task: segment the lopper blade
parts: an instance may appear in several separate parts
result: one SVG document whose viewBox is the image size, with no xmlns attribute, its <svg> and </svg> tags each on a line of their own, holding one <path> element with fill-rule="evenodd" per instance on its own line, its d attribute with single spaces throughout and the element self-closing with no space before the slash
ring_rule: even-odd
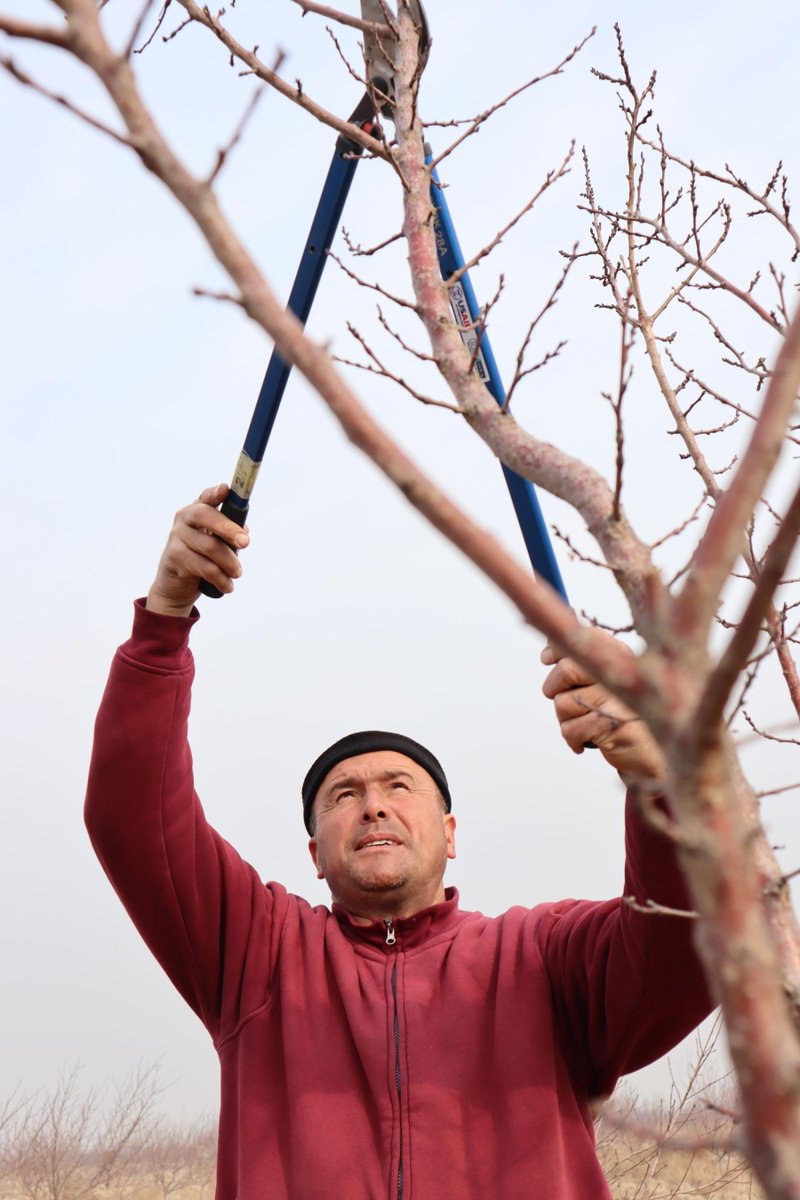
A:
<svg viewBox="0 0 800 1200">
<path fill-rule="evenodd" d="M 388 96 L 393 96 L 397 42 L 395 27 L 396 16 L 391 6 L 383 0 L 361 0 L 361 10 L 362 20 L 379 25 L 388 26 L 390 32 L 380 36 L 373 32 L 365 32 L 364 45 L 369 83 Z M 426 16 L 420 0 L 408 0 L 408 6 L 419 31 L 420 49 L 423 60 L 427 56 L 430 40 Z"/>
</svg>

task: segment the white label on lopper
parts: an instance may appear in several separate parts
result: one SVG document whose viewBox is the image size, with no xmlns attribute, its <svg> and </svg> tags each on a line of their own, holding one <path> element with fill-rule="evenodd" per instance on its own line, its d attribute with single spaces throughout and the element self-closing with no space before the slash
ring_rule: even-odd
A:
<svg viewBox="0 0 800 1200">
<path fill-rule="evenodd" d="M 475 325 L 470 314 L 465 293 L 461 283 L 457 282 L 450 289 L 450 305 L 463 343 L 473 357 L 475 365 L 475 370 L 484 383 L 489 383 L 489 372 L 482 351 L 478 348 L 479 342 L 479 330 Z"/>
</svg>

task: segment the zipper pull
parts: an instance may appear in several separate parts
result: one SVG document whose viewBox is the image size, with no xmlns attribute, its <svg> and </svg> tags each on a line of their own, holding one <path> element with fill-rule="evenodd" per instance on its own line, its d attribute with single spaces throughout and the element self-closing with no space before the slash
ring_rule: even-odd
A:
<svg viewBox="0 0 800 1200">
<path fill-rule="evenodd" d="M 395 945 L 397 940 L 393 921 L 392 919 L 385 919 L 386 933 L 385 941 L 388 946 L 392 946 Z"/>
</svg>

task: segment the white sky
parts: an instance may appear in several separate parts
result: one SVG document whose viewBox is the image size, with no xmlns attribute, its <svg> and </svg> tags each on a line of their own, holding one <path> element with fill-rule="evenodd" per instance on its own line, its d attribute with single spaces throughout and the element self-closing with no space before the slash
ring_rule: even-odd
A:
<svg viewBox="0 0 800 1200">
<path fill-rule="evenodd" d="M 0 1030 L 0 1092 L 51 1085 L 61 1068 L 80 1060 L 87 1081 L 122 1077 L 139 1061 L 163 1057 L 169 1111 L 191 1115 L 216 1105 L 216 1062 L 205 1033 L 141 946 L 91 854 L 80 818 L 93 719 L 114 647 L 127 636 L 130 600 L 146 591 L 175 509 L 233 468 L 268 356 L 267 340 L 232 307 L 191 297 L 191 286 L 220 286 L 220 269 L 170 197 L 124 150 L 4 76 L 0 79 L 0 231 L 3 469 L 7 498 L 4 615 L 2 903 L 3 1018 Z M 325 899 L 307 857 L 298 796 L 303 773 L 320 748 L 354 727 L 398 728 L 430 745 L 446 765 L 459 823 L 459 858 L 449 871 L 466 907 L 490 912 L 568 895 L 608 896 L 621 880 L 621 786 L 596 755 L 570 756 L 541 695 L 540 638 L 422 521 L 354 450 L 298 377 L 291 382 L 254 498 L 245 576 L 233 598 L 206 603 L 193 642 L 198 664 L 192 727 L 198 789 L 212 821 L 263 873 L 316 901 Z M 613 89 L 590 76 L 591 65 L 616 74 L 612 22 L 619 20 L 636 79 L 658 68 L 657 113 L 675 150 L 720 168 L 728 160 L 763 184 L 780 156 L 796 178 L 796 61 L 800 16 L 795 5 L 676 2 L 666 7 L 574 1 L 569 5 L 427 1 L 434 42 L 421 104 L 428 120 L 470 115 L 555 62 L 596 23 L 599 33 L 565 75 L 535 88 L 442 168 L 454 222 L 467 255 L 485 243 L 563 155 L 572 137 L 589 149 L 598 190 L 619 203 L 623 140 Z M 266 96 L 221 182 L 224 205 L 281 298 L 288 292 L 336 138 L 276 95 Z M 613 427 L 601 393 L 616 386 L 618 334 L 597 290 L 578 277 L 542 332 L 537 354 L 567 334 L 569 349 L 517 399 L 517 417 L 603 470 L 613 469 Z M 136 65 L 156 116 L 194 170 L 207 169 L 234 127 L 252 89 L 203 30 L 189 30 L 165 46 L 157 39 Z M 508 290 L 491 326 L 494 350 L 507 379 L 526 325 L 558 277 L 558 250 L 587 240 L 578 167 L 472 279 L 481 300 L 493 294 L 502 270 Z M 517 553 L 523 553 L 496 463 L 457 419 L 353 373 L 353 385 L 409 450 Z M 643 537 L 655 538 L 689 512 L 695 492 L 689 467 L 680 464 L 640 356 L 629 426 L 626 508 Z M 284 74 L 344 116 L 360 98 L 317 18 L 304 19 L 290 0 L 238 0 L 234 20 L 269 62 L 278 46 L 287 52 Z M 343 223 L 367 246 L 399 227 L 399 196 L 386 166 L 367 162 L 359 169 Z M 345 314 L 367 332 L 375 305 L 329 266 L 309 331 L 351 357 Z M 14 46 L 18 63 L 101 115 L 108 110 L 96 87 L 51 51 Z M 575 607 L 614 613 L 608 582 L 569 560 L 558 552 Z M 800 826 L 791 792 L 765 812 L 789 870 L 799 865 Z M 795 752 L 773 744 L 753 758 L 755 783 L 765 788 L 798 779 Z M 753 222 L 730 266 L 745 281 L 772 248 Z M 398 250 L 374 268 L 389 286 L 408 291 Z M 58 20 L 43 1 L 5 0 L 3 11 Z M 140 4 L 113 0 L 106 12 L 126 30 Z M 785 704 L 767 691 L 761 698 L 768 720 L 786 720 Z M 544 498 L 547 519 L 574 531 L 568 512 Z M 453 135 L 432 129 L 435 150 Z M 664 1088 L 663 1070 L 645 1086 Z"/>
</svg>

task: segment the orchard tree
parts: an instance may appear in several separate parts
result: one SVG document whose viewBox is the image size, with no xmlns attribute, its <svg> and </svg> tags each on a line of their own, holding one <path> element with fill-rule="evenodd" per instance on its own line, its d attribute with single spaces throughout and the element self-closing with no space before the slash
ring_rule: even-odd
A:
<svg viewBox="0 0 800 1200">
<path fill-rule="evenodd" d="M 576 738 L 608 749 L 627 720 L 644 720 L 662 746 L 666 767 L 660 798 L 635 778 L 626 779 L 646 817 L 674 842 L 692 898 L 697 947 L 723 1018 L 740 1089 L 744 1148 L 768 1197 L 800 1196 L 800 938 L 786 880 L 759 821 L 758 798 L 742 772 L 732 727 L 741 718 L 769 737 L 747 705 L 754 679 L 777 661 L 791 713 L 800 714 L 800 690 L 794 658 L 797 604 L 787 586 L 788 567 L 800 526 L 800 488 L 778 501 L 772 488 L 781 453 L 797 444 L 797 399 L 800 382 L 800 323 L 793 300 L 799 242 L 782 167 L 760 185 L 740 177 L 734 164 L 706 170 L 672 148 L 653 115 L 655 80 L 636 84 L 619 33 L 616 66 L 597 74 L 618 95 L 625 142 L 626 180 L 622 202 L 597 194 L 589 155 L 584 155 L 583 213 L 590 241 L 567 250 L 548 300 L 531 321 L 503 407 L 489 395 L 454 322 L 437 263 L 423 117 L 426 46 L 416 4 L 400 0 L 397 14 L 377 0 L 368 22 L 308 0 L 295 0 L 306 15 L 322 15 L 340 26 L 352 73 L 370 90 L 352 30 L 383 45 L 395 71 L 393 95 L 372 93 L 375 110 L 392 118 L 382 138 L 323 109 L 300 81 L 287 82 L 279 62 L 236 38 L 236 13 L 214 12 L 192 0 L 166 0 L 159 12 L 145 2 L 122 41 L 108 32 L 106 7 L 91 0 L 53 0 L 57 15 L 49 25 L 0 16 L 0 28 L 12 43 L 41 42 L 78 60 L 103 86 L 119 118 L 111 125 L 30 75 L 21 59 L 5 53 L 2 64 L 21 84 L 44 93 L 138 156 L 194 222 L 231 282 L 220 298 L 241 307 L 316 390 L 353 441 L 436 528 L 476 564 L 556 650 L 575 658 L 629 707 L 625 720 L 588 708 Z M 399 353 L 410 354 L 423 381 L 378 350 L 377 335 L 354 330 L 364 368 L 395 380 L 415 397 L 451 407 L 505 465 L 574 508 L 597 549 L 572 545 L 573 552 L 610 572 L 624 600 L 628 616 L 615 626 L 638 636 L 636 654 L 575 613 L 547 585 L 537 581 L 415 465 L 360 404 L 349 377 L 282 306 L 221 209 L 215 185 L 245 122 L 204 179 L 190 171 L 138 90 L 133 54 L 192 25 L 220 43 L 220 56 L 346 137 L 393 172 L 401 199 L 411 283 L 405 296 L 386 293 L 375 264 L 380 247 L 351 246 L 362 283 L 380 293 L 380 322 Z M 511 407 L 534 372 L 560 354 L 561 341 L 537 358 L 531 350 L 569 275 L 587 266 L 598 287 L 599 318 L 616 322 L 617 384 L 606 392 L 616 434 L 616 473 L 612 479 L 518 424 Z M 659 564 L 658 545 L 649 544 L 623 506 L 625 473 L 632 451 L 625 429 L 641 351 L 670 415 L 671 430 L 692 478 L 683 512 L 670 511 L 664 538 L 682 549 L 683 565 L 668 578 Z M 743 221 L 773 225 L 787 252 L 741 275 L 741 260 L 731 249 Z M 485 260 L 509 229 L 576 164 L 572 148 L 525 205 L 466 265 Z M 456 130 L 452 143 L 433 163 L 440 165 L 534 78 Z M 428 342 L 413 348 L 404 323 L 411 314 Z M 629 900 L 659 918 L 658 896 Z M 732 432 L 738 438 L 735 462 L 723 457 Z M 581 48 L 577 46 L 549 74 L 560 74 Z M 483 312 L 487 328 L 495 300 Z"/>
<path fill-rule="evenodd" d="M 201 1120 L 189 1128 L 161 1120 L 155 1126 L 152 1135 L 139 1158 L 139 1184 L 154 1188 L 161 1200 L 171 1200 L 172 1197 L 189 1194 L 203 1198 L 215 1179 L 217 1131 L 209 1120 Z"/>
<path fill-rule="evenodd" d="M 13 1106 L 13 1117 L 2 1131 L 7 1179 L 3 1196 L 21 1196 L 29 1200 L 81 1200 L 104 1193 L 129 1194 L 130 1183 L 138 1173 L 137 1161 L 153 1132 L 153 1111 L 160 1089 L 158 1066 L 152 1065 L 138 1070 L 119 1086 L 84 1090 L 80 1084 L 80 1073 L 77 1066 L 63 1073 L 56 1087 L 51 1092 L 34 1095 Z"/>
</svg>

